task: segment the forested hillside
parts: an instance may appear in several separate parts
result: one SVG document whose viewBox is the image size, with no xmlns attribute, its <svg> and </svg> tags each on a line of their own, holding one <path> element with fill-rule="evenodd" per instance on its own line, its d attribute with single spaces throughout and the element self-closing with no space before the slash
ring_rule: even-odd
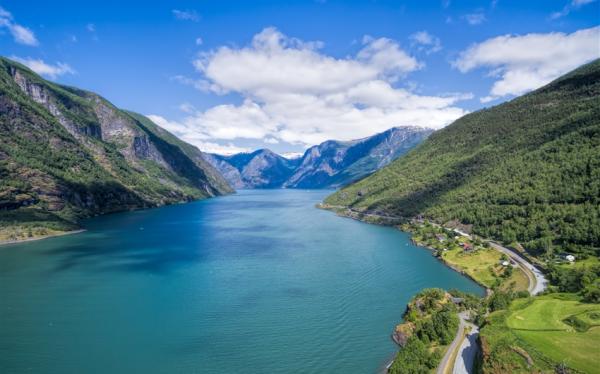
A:
<svg viewBox="0 0 600 374">
<path fill-rule="evenodd" d="M 503 104 L 466 115 L 442 130 L 436 132 L 414 150 L 373 175 L 341 190 L 326 199 L 326 203 L 366 211 L 379 211 L 408 218 L 420 215 L 441 223 L 456 220 L 471 227 L 476 234 L 510 243 L 518 241 L 531 253 L 549 258 L 563 250 L 584 255 L 597 254 L 600 246 L 600 61 L 596 60 L 533 92 Z"/>
<path fill-rule="evenodd" d="M 206 162 L 198 149 L 179 140 L 143 116 L 119 110 L 103 98 L 93 93 L 52 83 L 43 79 L 25 67 L 5 58 L 0 58 L 0 240 L 11 240 L 43 235 L 51 231 L 62 231 L 74 228 L 81 218 L 104 213 L 153 206 L 208 197 L 230 192 L 230 187 L 215 169 Z"/>
</svg>

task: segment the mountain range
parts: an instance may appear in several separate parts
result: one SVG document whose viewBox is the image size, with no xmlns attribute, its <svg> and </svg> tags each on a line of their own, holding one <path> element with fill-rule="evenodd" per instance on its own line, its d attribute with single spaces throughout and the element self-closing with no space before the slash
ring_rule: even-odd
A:
<svg viewBox="0 0 600 374">
<path fill-rule="evenodd" d="M 222 174 L 234 188 L 334 188 L 348 184 L 360 179 L 383 167 L 410 150 L 429 136 L 434 130 L 415 127 L 395 127 L 367 138 L 349 141 L 330 140 L 307 149 L 302 157 L 291 159 L 285 158 L 267 149 L 258 150 L 251 153 L 241 153 L 229 156 L 212 154 L 208 159 Z"/>
<path fill-rule="evenodd" d="M 24 66 L 5 58 L 0 58 L 0 234 L 12 239 L 41 234 L 31 231 L 42 227 L 42 231 L 72 229 L 83 218 L 104 213 L 169 204 L 214 196 L 233 192 L 227 182 L 205 159 L 205 155 L 198 149 L 180 140 L 141 115 L 119 109 L 97 94 L 79 89 L 56 84 L 45 80 Z"/>
</svg>

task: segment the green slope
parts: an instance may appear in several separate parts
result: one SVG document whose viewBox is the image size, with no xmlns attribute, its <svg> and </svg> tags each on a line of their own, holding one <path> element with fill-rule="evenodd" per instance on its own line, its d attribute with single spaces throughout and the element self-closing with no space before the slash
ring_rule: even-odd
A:
<svg viewBox="0 0 600 374">
<path fill-rule="evenodd" d="M 25 67 L 5 58 L 0 58 L 0 241 L 40 235 L 74 228 L 81 218 L 104 213 L 147 207 L 209 197 L 230 192 L 229 186 L 214 169 L 204 161 L 199 150 L 179 140 L 144 117 L 120 110 L 96 94 L 46 81 Z"/>
<path fill-rule="evenodd" d="M 600 246 L 600 61 L 596 60 L 533 92 L 503 104 L 466 115 L 447 127 L 433 134 L 417 148 L 373 175 L 337 192 L 326 199 L 326 203 L 408 217 L 422 215 L 438 222 L 457 220 L 471 225 L 475 233 L 507 242 L 520 241 L 533 254 L 542 255 L 565 250 L 577 253 L 597 253 Z"/>
</svg>

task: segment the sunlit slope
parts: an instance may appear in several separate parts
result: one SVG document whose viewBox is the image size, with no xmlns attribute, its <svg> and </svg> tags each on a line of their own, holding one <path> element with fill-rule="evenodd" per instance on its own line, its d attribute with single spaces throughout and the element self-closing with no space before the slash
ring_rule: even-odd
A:
<svg viewBox="0 0 600 374">
<path fill-rule="evenodd" d="M 421 214 L 439 222 L 457 219 L 472 226 L 476 233 L 510 242 L 517 240 L 525 244 L 528 249 L 538 254 L 551 253 L 557 245 L 574 252 L 583 251 L 594 252 L 600 245 L 600 61 L 596 60 L 531 93 L 500 105 L 464 116 L 449 126 L 433 134 L 413 151 L 371 176 L 341 190 L 326 199 L 328 204 L 348 206 L 360 210 L 377 210 L 396 215 L 411 217 Z"/>
</svg>

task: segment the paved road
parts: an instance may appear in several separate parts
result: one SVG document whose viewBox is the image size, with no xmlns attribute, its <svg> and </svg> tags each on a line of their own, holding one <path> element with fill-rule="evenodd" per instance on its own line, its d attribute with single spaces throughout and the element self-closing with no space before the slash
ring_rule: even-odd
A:
<svg viewBox="0 0 600 374">
<path fill-rule="evenodd" d="M 476 355 L 479 348 L 477 342 L 479 331 L 477 326 L 467 321 L 469 313 L 465 311 L 459 313 L 459 327 L 456 335 L 441 361 L 436 371 L 436 374 L 443 374 L 450 371 L 454 374 L 468 374 L 472 373 Z M 470 329 L 467 335 L 463 336 L 467 327 Z M 455 357 L 455 361 L 451 363 L 452 357 Z"/>
<path fill-rule="evenodd" d="M 536 295 L 544 291 L 547 287 L 548 281 L 540 270 L 530 263 L 525 259 L 518 254 L 513 251 L 494 242 L 490 242 L 490 246 L 499 251 L 502 252 L 508 256 L 513 260 L 522 268 L 529 279 L 529 285 L 528 290 L 531 295 Z"/>
<path fill-rule="evenodd" d="M 437 369 L 436 374 L 444 374 L 448 366 L 452 364 L 450 361 L 452 357 L 454 352 L 459 348 L 459 344 L 461 344 L 467 322 L 466 323 L 467 316 L 466 312 L 460 312 L 459 315 L 459 326 L 456 335 L 439 364 Z"/>
<path fill-rule="evenodd" d="M 479 347 L 477 340 L 479 335 L 478 327 L 468 322 L 464 323 L 471 328 L 468 334 L 462 342 L 453 367 L 453 374 L 469 374 L 474 373 L 473 367 L 474 367 L 475 360 Z"/>
</svg>

